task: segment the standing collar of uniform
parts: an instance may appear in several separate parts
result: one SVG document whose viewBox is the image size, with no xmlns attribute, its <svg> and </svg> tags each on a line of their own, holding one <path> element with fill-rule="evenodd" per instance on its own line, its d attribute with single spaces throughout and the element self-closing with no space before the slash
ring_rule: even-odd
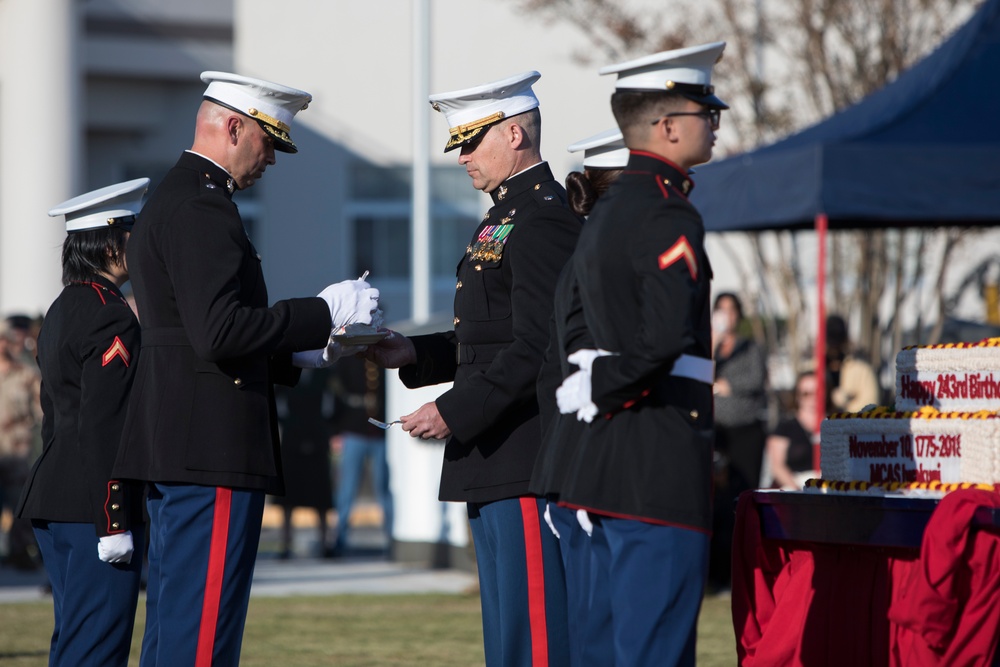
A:
<svg viewBox="0 0 1000 667">
<path fill-rule="evenodd" d="M 114 284 L 111 280 L 103 276 L 99 275 L 90 280 L 86 281 L 72 282 L 69 284 L 93 288 L 99 291 L 107 291 L 119 299 L 125 302 L 124 296 L 119 287 Z"/>
<path fill-rule="evenodd" d="M 187 148 L 182 155 L 178 163 L 179 166 L 190 168 L 202 172 L 221 188 L 228 198 L 232 199 L 232 190 L 235 189 L 235 181 L 227 170 L 213 160 L 201 154 Z M 229 183 L 233 183 L 233 189 L 228 188 Z"/>
<path fill-rule="evenodd" d="M 694 182 L 686 170 L 666 158 L 651 152 L 631 149 L 625 173 L 655 173 L 662 176 L 667 180 L 667 184 L 673 186 L 685 196 L 689 195 L 694 186 Z"/>
<path fill-rule="evenodd" d="M 554 180 L 551 170 L 544 160 L 532 166 L 519 172 L 509 178 L 495 190 L 489 193 L 495 206 L 511 197 L 531 189 L 536 185 L 543 182 Z"/>
</svg>

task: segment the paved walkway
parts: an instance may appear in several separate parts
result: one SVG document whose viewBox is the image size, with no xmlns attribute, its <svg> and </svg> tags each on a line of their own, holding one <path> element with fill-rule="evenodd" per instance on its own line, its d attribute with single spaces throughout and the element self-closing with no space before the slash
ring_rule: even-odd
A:
<svg viewBox="0 0 1000 667">
<path fill-rule="evenodd" d="M 473 587 L 477 579 L 474 573 L 455 570 L 436 570 L 419 568 L 390 561 L 385 556 L 385 539 L 377 527 L 352 527 L 351 543 L 356 549 L 340 559 L 318 558 L 317 530 L 310 527 L 297 527 L 294 534 L 293 558 L 285 560 L 277 557 L 278 529 L 265 523 L 261 540 L 261 548 L 255 570 L 252 596 L 364 594 L 460 593 Z M 47 580 L 43 570 L 27 572 L 0 566 L 0 603 L 49 599 L 49 595 L 43 590 Z"/>
</svg>

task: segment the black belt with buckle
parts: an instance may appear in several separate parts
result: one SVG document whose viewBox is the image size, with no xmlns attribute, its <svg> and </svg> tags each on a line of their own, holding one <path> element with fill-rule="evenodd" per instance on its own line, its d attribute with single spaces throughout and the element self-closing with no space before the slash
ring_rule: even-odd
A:
<svg viewBox="0 0 1000 667">
<path fill-rule="evenodd" d="M 460 365 L 474 363 L 489 363 L 503 350 L 510 346 L 510 342 L 496 343 L 474 344 L 458 343 L 456 346 L 456 363 Z"/>
</svg>

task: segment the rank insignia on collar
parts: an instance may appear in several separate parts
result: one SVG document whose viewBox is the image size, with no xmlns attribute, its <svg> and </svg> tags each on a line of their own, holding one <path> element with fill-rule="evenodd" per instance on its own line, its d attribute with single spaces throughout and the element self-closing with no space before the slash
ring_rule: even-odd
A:
<svg viewBox="0 0 1000 667">
<path fill-rule="evenodd" d="M 505 244 L 514 226 L 513 224 L 503 224 L 499 225 L 489 225 L 484 227 L 476 239 L 466 250 L 471 260 L 498 261 L 502 256 Z"/>
<path fill-rule="evenodd" d="M 112 362 L 117 357 L 121 358 L 127 368 L 129 366 L 130 354 L 120 338 L 116 336 L 110 347 L 102 354 L 102 366 L 106 366 Z"/>
<path fill-rule="evenodd" d="M 235 189 L 235 182 L 233 178 L 228 178 L 226 182 L 226 188 L 229 194 L 233 193 Z"/>
<path fill-rule="evenodd" d="M 507 193 L 507 188 L 505 185 L 501 185 L 497 192 L 497 196 L 498 200 L 503 200 Z"/>
<path fill-rule="evenodd" d="M 692 187 L 692 182 L 688 179 L 684 179 L 681 184 L 681 189 L 684 195 L 688 195 Z"/>
<path fill-rule="evenodd" d="M 686 263 L 689 271 L 693 280 L 697 280 L 698 274 L 698 268 L 697 257 L 692 247 L 685 236 L 681 236 L 673 246 L 658 257 L 659 270 L 665 270 L 677 262 L 683 259 Z"/>
</svg>

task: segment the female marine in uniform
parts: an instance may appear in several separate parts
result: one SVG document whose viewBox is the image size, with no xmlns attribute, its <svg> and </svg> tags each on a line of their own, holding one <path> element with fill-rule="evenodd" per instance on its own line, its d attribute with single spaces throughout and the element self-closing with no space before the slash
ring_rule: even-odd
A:
<svg viewBox="0 0 1000 667">
<path fill-rule="evenodd" d="M 38 362 L 42 377 L 41 394 L 43 451 L 32 470 L 17 509 L 17 516 L 31 519 L 52 589 L 55 622 L 51 641 L 49 666 L 127 666 L 139 590 L 144 538 L 140 487 L 111 478 L 139 350 L 140 327 L 120 288 L 128 278 L 125 257 L 126 240 L 149 181 L 144 178 L 102 188 L 62 203 L 48 214 L 65 217 L 68 234 L 62 250 L 63 291 L 47 311 L 38 339 Z"/>
</svg>

